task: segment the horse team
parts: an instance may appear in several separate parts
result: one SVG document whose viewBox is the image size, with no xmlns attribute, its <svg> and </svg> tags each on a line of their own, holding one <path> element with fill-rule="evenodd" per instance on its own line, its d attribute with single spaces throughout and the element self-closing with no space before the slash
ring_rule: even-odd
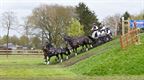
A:
<svg viewBox="0 0 144 80">
<path fill-rule="evenodd" d="M 56 56 L 58 61 L 58 62 L 62 62 L 63 60 L 63 55 L 66 55 L 66 59 L 68 59 L 68 58 L 72 51 L 74 51 L 72 52 L 76 54 L 75 55 L 79 54 L 77 53 L 77 49 L 80 47 L 82 47 L 82 49 L 80 50 L 86 51 L 91 48 L 102 44 L 112 40 L 112 33 L 110 29 L 108 28 L 107 28 L 102 29 L 104 28 L 100 29 L 94 30 L 91 36 L 84 36 L 75 38 L 68 36 L 64 35 L 63 37 L 64 41 L 69 45 L 64 48 L 56 48 L 52 46 L 54 45 L 51 45 L 51 43 L 46 42 L 46 46 L 44 46 L 42 50 L 43 50 L 44 54 L 45 63 L 48 64 L 50 64 L 50 60 L 52 56 Z"/>
</svg>

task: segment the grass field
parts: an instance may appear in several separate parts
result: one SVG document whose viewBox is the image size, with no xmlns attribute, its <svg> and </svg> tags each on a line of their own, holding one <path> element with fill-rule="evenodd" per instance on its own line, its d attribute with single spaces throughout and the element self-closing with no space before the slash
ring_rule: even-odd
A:
<svg viewBox="0 0 144 80">
<path fill-rule="evenodd" d="M 144 73 L 144 43 L 143 45 L 144 41 L 144 35 L 141 35 L 141 40 L 142 44 L 134 46 L 133 45 L 123 50 L 121 49 L 120 48 L 119 44 L 115 44 L 114 47 L 107 51 L 102 54 L 98 55 L 95 55 L 76 64 L 72 66 L 72 71 L 76 72 L 78 74 L 93 76 L 98 75 L 102 76 L 103 75 L 107 75 L 111 76 L 116 75 L 143 75 Z M 93 52 L 97 50 L 92 49 L 94 50 L 92 50 L 88 52 Z"/>
<path fill-rule="evenodd" d="M 64 68 L 63 68 L 59 65 L 47 65 L 43 64 L 43 56 L 32 56 L 28 55 L 30 56 L 24 55 L 26 56 L 21 55 L 19 56 L 15 55 L 11 55 L 7 58 L 6 56 L 0 56 L 0 77 L 7 78 L 5 79 L 11 78 L 9 79 L 15 78 L 13 79 L 18 78 L 26 79 L 33 78 L 34 78 L 34 80 L 38 78 L 49 77 L 47 78 L 51 77 L 49 78 L 58 77 L 65 77 L 69 76 L 68 78 L 75 76 L 75 74 L 74 74 L 68 70 Z"/>
<path fill-rule="evenodd" d="M 57 64 L 45 65 L 43 62 L 43 56 L 39 55 L 9 55 L 8 58 L 4 55 L 0 55 L 0 80 L 144 80 L 144 37 L 142 34 L 141 38 L 142 42 L 142 45 L 132 46 L 124 50 L 121 50 L 118 41 L 119 43 L 118 39 L 95 48 L 90 50 L 90 51 L 80 54 L 77 56 L 70 59 L 69 60 L 62 63 Z"/>
</svg>

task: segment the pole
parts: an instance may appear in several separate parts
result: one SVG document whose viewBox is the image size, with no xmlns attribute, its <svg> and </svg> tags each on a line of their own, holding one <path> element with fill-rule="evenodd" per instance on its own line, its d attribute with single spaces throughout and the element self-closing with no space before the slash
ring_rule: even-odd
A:
<svg viewBox="0 0 144 80">
<path fill-rule="evenodd" d="M 128 20 L 128 33 L 130 30 L 130 21 L 129 23 L 130 19 L 129 17 Z"/>
<path fill-rule="evenodd" d="M 115 38 L 117 35 L 117 30 L 118 24 L 116 18 L 115 20 Z"/>
<path fill-rule="evenodd" d="M 120 44 L 122 49 L 124 49 L 123 40 L 122 38 L 124 37 L 120 36 Z"/>
</svg>

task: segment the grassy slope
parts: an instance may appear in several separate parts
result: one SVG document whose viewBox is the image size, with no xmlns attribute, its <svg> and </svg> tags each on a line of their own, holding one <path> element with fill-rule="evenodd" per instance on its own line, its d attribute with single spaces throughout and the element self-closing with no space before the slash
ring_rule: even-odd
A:
<svg viewBox="0 0 144 80">
<path fill-rule="evenodd" d="M 78 74 L 87 75 L 143 75 L 144 73 L 144 36 L 142 33 L 141 40 L 141 41 L 143 44 L 135 46 L 131 46 L 128 48 L 124 50 L 121 50 L 119 46 L 119 43 L 116 43 L 115 46 L 103 54 L 93 56 L 76 64 L 71 67 L 71 70 L 76 73 Z M 94 52 L 93 50 L 89 52 Z"/>
<path fill-rule="evenodd" d="M 77 56 L 72 58 L 67 61 L 66 61 L 61 64 L 49 65 L 45 65 L 42 63 L 43 59 L 41 58 L 44 56 L 26 56 L 28 55 L 22 56 L 23 55 L 19 56 L 12 55 L 7 58 L 5 57 L 7 56 L 1 56 L 0 54 L 0 80 L 17 80 L 15 79 L 22 80 L 138 80 L 142 80 L 144 79 L 143 75 L 137 76 L 138 74 L 143 74 L 144 72 L 143 68 L 144 60 L 143 61 L 144 53 L 144 49 L 143 51 L 144 44 L 140 45 L 131 47 L 125 50 L 120 50 L 118 40 L 114 40 L 114 41 L 107 43 L 103 45 L 90 50 L 90 51 L 80 54 Z M 79 63 L 80 58 L 86 56 L 90 54 L 91 54 L 95 55 L 80 62 Z M 78 63 L 72 66 L 68 67 L 62 67 L 64 66 L 71 62 L 77 62 L 78 60 Z M 130 74 L 135 74 L 136 76 L 126 76 Z M 115 74 L 119 74 L 115 76 L 110 76 Z M 109 75 L 107 76 L 98 76 L 100 75 Z M 142 36 L 143 38 L 143 44 L 144 42 L 144 36 Z M 90 75 L 95 75 L 93 76 L 88 76 Z M 111 47 L 108 46 L 112 45 L 111 46 Z"/>
</svg>

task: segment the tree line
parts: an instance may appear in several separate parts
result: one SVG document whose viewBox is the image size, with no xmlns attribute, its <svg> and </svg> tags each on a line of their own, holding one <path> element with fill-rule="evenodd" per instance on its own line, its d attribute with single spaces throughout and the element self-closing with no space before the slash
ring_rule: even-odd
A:
<svg viewBox="0 0 144 80">
<path fill-rule="evenodd" d="M 30 38 L 24 35 L 23 35 L 19 37 L 18 37 L 14 35 L 15 36 L 9 36 L 9 43 L 13 43 L 14 45 L 23 46 L 30 48 L 40 49 L 41 47 L 41 43 L 42 45 L 41 40 L 39 37 L 32 37 Z M 0 39 L 0 45 L 3 45 L 7 43 L 7 35 L 3 35 L 5 36 L 1 36 Z"/>
</svg>

